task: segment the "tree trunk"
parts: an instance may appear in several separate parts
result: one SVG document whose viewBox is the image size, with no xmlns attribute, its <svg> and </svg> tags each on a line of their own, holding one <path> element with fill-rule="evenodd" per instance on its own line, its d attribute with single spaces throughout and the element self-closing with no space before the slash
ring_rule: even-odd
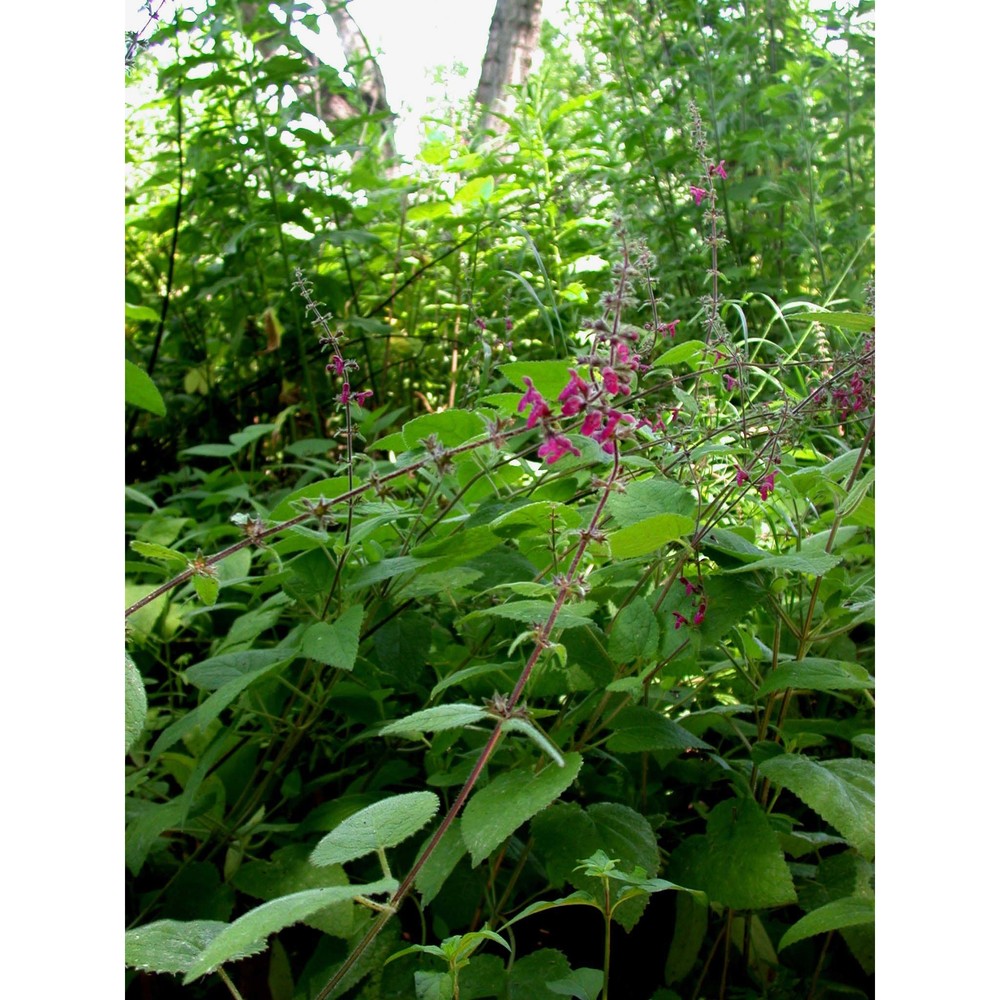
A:
<svg viewBox="0 0 1000 1000">
<path fill-rule="evenodd" d="M 542 0 L 497 0 L 475 100 L 484 108 L 481 124 L 486 129 L 500 129 L 504 126 L 495 115 L 509 110 L 509 100 L 505 92 L 506 87 L 523 83 L 530 69 L 540 36 Z"/>
</svg>

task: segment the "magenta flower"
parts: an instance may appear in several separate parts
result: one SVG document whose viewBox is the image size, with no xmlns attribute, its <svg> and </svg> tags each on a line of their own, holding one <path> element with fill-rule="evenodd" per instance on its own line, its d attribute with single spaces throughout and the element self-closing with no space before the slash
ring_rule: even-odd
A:
<svg viewBox="0 0 1000 1000">
<path fill-rule="evenodd" d="M 551 411 L 543 398 L 533 384 L 531 379 L 526 376 L 522 379 L 528 388 L 518 404 L 517 410 L 522 413 L 527 407 L 531 407 L 526 426 L 531 429 L 540 419 L 551 417 Z"/>
<path fill-rule="evenodd" d="M 339 355 L 334 355 L 330 364 L 326 365 L 326 372 L 333 372 L 338 376 L 342 375 L 345 369 L 345 360 Z"/>
<path fill-rule="evenodd" d="M 676 319 L 665 324 L 665 331 L 672 339 L 676 337 L 677 327 L 680 321 Z"/>
<path fill-rule="evenodd" d="M 704 621 L 706 610 L 706 604 L 703 600 L 700 604 L 696 612 L 693 617 L 693 625 L 698 626 Z"/>
<path fill-rule="evenodd" d="M 738 386 L 738 381 L 727 373 L 723 373 L 723 378 L 724 384 L 727 391 L 731 391 Z"/>
<path fill-rule="evenodd" d="M 585 436 L 594 437 L 601 428 L 602 421 L 601 414 L 597 411 L 591 411 L 585 418 L 579 432 Z"/>
<path fill-rule="evenodd" d="M 680 577 L 680 582 L 684 585 L 685 589 L 685 595 L 689 596 L 694 593 L 695 593 L 696 589 L 694 585 L 692 585 L 688 579 L 684 577 Z"/>
<path fill-rule="evenodd" d="M 736 477 L 736 486 L 741 486 L 750 479 L 750 474 L 740 466 L 738 465 Z"/>
<path fill-rule="evenodd" d="M 570 380 L 566 387 L 560 392 L 558 399 L 562 403 L 561 414 L 565 416 L 573 416 L 580 412 L 586 404 L 589 394 L 588 384 L 581 379 L 575 369 L 570 369 Z"/>
<path fill-rule="evenodd" d="M 552 435 L 539 447 L 538 456 L 545 459 L 548 464 L 552 464 L 568 452 L 580 457 L 581 453 L 567 438 L 561 435 Z"/>
<path fill-rule="evenodd" d="M 694 199 L 696 207 L 700 205 L 702 200 L 708 193 L 708 191 L 702 188 L 695 186 L 691 186 L 690 190 L 691 194 Z"/>
<path fill-rule="evenodd" d="M 613 396 L 618 394 L 620 390 L 620 386 L 618 374 L 611 367 L 605 367 L 602 371 L 602 375 L 605 389 L 609 394 Z"/>
<path fill-rule="evenodd" d="M 766 475 L 761 482 L 759 489 L 760 489 L 761 500 L 767 500 L 768 496 L 774 491 L 775 485 L 774 481 L 776 473 L 772 472 Z"/>
<path fill-rule="evenodd" d="M 722 179 L 727 179 L 727 174 L 725 168 L 725 160 L 721 160 L 717 165 L 710 165 L 709 170 L 710 177 L 711 175 L 717 176 Z"/>
<path fill-rule="evenodd" d="M 677 611 L 673 611 L 672 613 L 675 619 L 674 625 L 674 629 L 680 629 L 682 625 L 689 624 L 688 619 Z"/>
</svg>

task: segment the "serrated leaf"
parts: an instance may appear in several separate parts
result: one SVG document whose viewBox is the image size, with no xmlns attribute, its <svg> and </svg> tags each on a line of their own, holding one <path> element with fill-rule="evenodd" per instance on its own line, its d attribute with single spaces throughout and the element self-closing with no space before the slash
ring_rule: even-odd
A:
<svg viewBox="0 0 1000 1000">
<path fill-rule="evenodd" d="M 668 876 L 681 884 L 704 890 L 712 901 L 737 909 L 761 909 L 793 903 L 796 898 L 792 878 L 776 835 L 758 804 L 752 799 L 734 797 L 717 804 L 708 816 L 706 835 L 688 836 L 671 855 Z"/>
<path fill-rule="evenodd" d="M 842 561 L 842 556 L 824 554 L 808 554 L 793 552 L 774 556 L 768 556 L 745 565 L 721 571 L 732 574 L 754 571 L 767 571 L 801 573 L 822 576 L 829 572 Z"/>
<path fill-rule="evenodd" d="M 470 613 L 460 620 L 464 622 L 490 616 L 497 616 L 533 625 L 546 623 L 555 604 L 542 600 L 523 600 L 510 602 Z M 570 607 L 561 608 L 556 618 L 554 628 L 571 628 L 592 626 L 593 622 L 586 615 L 597 609 L 596 603 L 589 601 L 577 601 Z"/>
<path fill-rule="evenodd" d="M 310 857 L 311 864 L 320 865 L 343 863 L 395 845 L 406 839 L 427 824 L 439 810 L 439 798 L 429 790 L 393 796 L 373 804 L 353 814 L 320 840 Z"/>
<path fill-rule="evenodd" d="M 220 932 L 190 965 L 183 981 L 184 986 L 225 963 L 263 949 L 266 945 L 267 936 L 295 923 L 302 921 L 331 905 L 357 896 L 391 893 L 397 886 L 395 879 L 383 879 L 377 882 L 358 885 L 350 885 L 308 890 L 272 900 L 250 911 Z"/>
<path fill-rule="evenodd" d="M 626 493 L 613 493 L 608 500 L 608 509 L 620 527 L 627 527 L 661 514 L 672 514 L 691 515 L 695 509 L 695 501 L 689 490 L 680 484 L 661 478 L 650 478 L 630 482 Z"/>
<path fill-rule="evenodd" d="M 622 608 L 615 621 L 608 643 L 608 654 L 616 664 L 622 664 L 655 659 L 659 647 L 660 637 L 659 624 L 645 597 L 637 597 Z"/>
<path fill-rule="evenodd" d="M 125 656 L 125 754 L 129 751 L 141 734 L 144 726 L 147 709 L 147 699 L 141 675 L 130 655 L 126 651 Z"/>
<path fill-rule="evenodd" d="M 557 995 L 572 997 L 582 1000 L 598 1000 L 602 990 L 604 976 L 602 970 L 590 968 L 578 968 L 563 979 L 551 981 L 546 984 L 548 990 Z"/>
<path fill-rule="evenodd" d="M 489 785 L 475 793 L 467 804 L 461 819 L 462 836 L 472 855 L 472 865 L 477 865 L 522 824 L 548 805 L 571 785 L 582 765 L 582 756 L 578 753 L 566 754 L 564 768 L 551 763 L 536 775 L 531 769 L 516 769 L 494 778 Z"/>
<path fill-rule="evenodd" d="M 518 732 L 530 739 L 560 767 L 565 765 L 564 759 L 555 746 L 543 732 L 524 719 L 514 717 L 503 720 L 501 727 L 504 732 L 513 731 Z"/>
<path fill-rule="evenodd" d="M 294 491 L 277 504 L 268 515 L 268 519 L 279 522 L 291 519 L 303 513 L 306 508 L 299 502 L 306 499 L 314 501 L 322 499 L 331 501 L 349 491 L 351 487 L 351 480 L 345 476 L 326 479 L 313 483 Z"/>
<path fill-rule="evenodd" d="M 616 752 L 642 752 L 659 750 L 712 749 L 710 745 L 655 710 L 640 706 L 634 706 L 624 710 L 616 716 L 612 723 L 614 732 L 607 745 L 609 750 Z"/>
<path fill-rule="evenodd" d="M 389 723 L 381 728 L 380 735 L 408 735 L 426 732 L 437 732 L 467 726 L 486 718 L 489 714 L 484 707 L 465 704 L 451 704 L 438 706 L 416 712 L 404 718 Z"/>
<path fill-rule="evenodd" d="M 132 540 L 129 547 L 138 554 L 144 557 L 185 567 L 188 562 L 187 557 L 181 553 L 160 544 L 138 540 Z"/>
<path fill-rule="evenodd" d="M 440 891 L 448 877 L 461 859 L 468 852 L 458 824 L 452 824 L 440 840 L 437 846 L 416 876 L 415 886 L 421 895 L 421 904 L 426 907 Z M 423 852 L 429 844 L 430 837 L 422 845 L 417 856 L 422 856 Z"/>
<path fill-rule="evenodd" d="M 184 974 L 203 951 L 229 925 L 224 922 L 209 920 L 179 921 L 166 919 L 128 930 L 125 935 L 125 965 L 129 967 L 159 973 Z M 238 958 L 264 949 L 266 942 L 260 941 Z"/>
<path fill-rule="evenodd" d="M 133 363 L 125 359 L 125 402 L 151 412 L 159 416 L 164 416 L 166 412 L 166 407 L 159 391 L 148 374 Z"/>
<path fill-rule="evenodd" d="M 845 897 L 831 902 L 807 914 L 789 928 L 782 937 L 778 945 L 778 951 L 807 938 L 819 934 L 852 926 L 874 923 L 875 917 L 875 904 L 872 898 Z"/>
<path fill-rule="evenodd" d="M 360 632 L 364 617 L 364 607 L 360 604 L 350 606 L 334 623 L 320 622 L 314 623 L 305 632 L 302 639 L 302 650 L 304 655 L 321 663 L 347 671 L 353 670 L 358 653 Z"/>
<path fill-rule="evenodd" d="M 859 664 L 822 658 L 808 658 L 800 661 L 782 663 L 772 671 L 758 689 L 758 696 L 789 688 L 818 691 L 855 690 L 874 688 L 874 680 L 865 668 Z"/>
<path fill-rule="evenodd" d="M 851 759 L 817 762 L 805 756 L 794 754 L 784 754 L 760 764 L 759 773 L 795 795 L 833 827 L 868 860 L 874 859 L 874 765 L 868 760 Z"/>
<path fill-rule="evenodd" d="M 669 985 L 685 978 L 694 967 L 707 931 L 709 907 L 704 899 L 689 893 L 678 893 L 676 900 L 676 913 L 675 928 L 667 958 L 664 973 L 664 982 Z"/>
</svg>

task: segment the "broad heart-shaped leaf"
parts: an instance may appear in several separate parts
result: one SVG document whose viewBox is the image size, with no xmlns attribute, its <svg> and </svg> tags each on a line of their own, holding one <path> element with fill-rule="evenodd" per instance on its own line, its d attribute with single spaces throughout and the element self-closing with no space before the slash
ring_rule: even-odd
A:
<svg viewBox="0 0 1000 1000">
<path fill-rule="evenodd" d="M 516 769 L 500 775 L 472 796 L 465 808 L 461 821 L 462 836 L 470 851 L 474 867 L 481 862 L 522 824 L 548 805 L 572 784 L 582 766 L 582 756 L 578 753 L 568 753 L 565 758 L 565 766 L 561 768 L 552 762 L 536 775 L 530 768 Z"/>
<path fill-rule="evenodd" d="M 126 651 L 125 656 L 125 753 L 129 751 L 136 741 L 143 730 L 147 709 L 147 700 L 142 678 L 131 657 Z"/>
<path fill-rule="evenodd" d="M 406 717 L 387 724 L 380 731 L 380 735 L 411 735 L 426 732 L 434 732 L 463 727 L 479 721 L 490 715 L 484 707 L 464 704 L 451 704 L 438 706 L 416 712 Z"/>
<path fill-rule="evenodd" d="M 557 995 L 577 998 L 577 1000 L 598 1000 L 603 986 L 603 970 L 588 968 L 578 968 L 563 979 L 548 982 L 546 985 L 549 991 Z"/>
<path fill-rule="evenodd" d="M 733 797 L 716 805 L 709 814 L 706 834 L 687 837 L 671 855 L 668 877 L 683 885 L 704 890 L 712 901 L 737 909 L 761 909 L 795 902 L 796 897 L 791 875 L 776 835 L 758 804 L 753 799 Z"/>
<path fill-rule="evenodd" d="M 875 904 L 872 898 L 846 897 L 831 902 L 807 914 L 788 929 L 781 939 L 778 946 L 779 951 L 797 942 L 818 934 L 862 924 L 875 923 Z"/>
<path fill-rule="evenodd" d="M 211 942 L 229 925 L 224 922 L 208 920 L 180 921 L 167 919 L 154 922 L 127 931 L 125 937 L 125 963 L 127 967 L 160 973 L 184 973 Z M 263 950 L 265 941 L 258 941 L 238 958 Z"/>
<path fill-rule="evenodd" d="M 355 813 L 322 838 L 310 856 L 311 862 L 316 865 L 336 864 L 352 860 L 381 849 L 394 846 L 418 831 L 438 812 L 440 803 L 436 794 L 428 791 L 399 794 L 382 800 Z"/>
<path fill-rule="evenodd" d="M 831 825 L 868 860 L 874 859 L 874 766 L 869 760 L 847 759 L 819 762 L 799 754 L 784 754 L 760 764 L 760 774 L 793 793 Z"/>
<path fill-rule="evenodd" d="M 620 528 L 625 528 L 661 514 L 692 515 L 695 509 L 695 501 L 689 490 L 677 483 L 661 478 L 650 478 L 630 482 L 626 492 L 612 494 L 608 500 L 608 508 Z"/>
<path fill-rule="evenodd" d="M 617 559 L 623 559 L 645 555 L 657 550 L 667 543 L 686 536 L 694 531 L 695 523 L 693 519 L 685 515 L 663 513 L 644 519 L 610 534 L 608 540 L 612 556 Z"/>
<path fill-rule="evenodd" d="M 162 416 L 166 415 L 166 407 L 159 391 L 147 373 L 126 358 L 125 363 L 125 398 L 126 404 L 130 404 Z"/>
<path fill-rule="evenodd" d="M 874 687 L 874 680 L 865 668 L 859 664 L 822 658 L 807 658 L 800 661 L 781 663 L 765 680 L 758 689 L 758 696 L 789 688 L 819 691 L 869 689 Z"/>
<path fill-rule="evenodd" d="M 373 883 L 313 889 L 278 898 L 255 908 L 224 928 L 200 953 L 189 967 L 183 981 L 185 985 L 225 963 L 264 949 L 268 935 L 308 918 L 330 905 L 361 895 L 389 894 L 398 886 L 394 879 L 383 879 Z"/>
<path fill-rule="evenodd" d="M 358 652 L 360 632 L 364 617 L 364 607 L 359 603 L 348 608 L 334 623 L 316 622 L 307 629 L 302 638 L 302 650 L 304 655 L 321 663 L 347 671 L 353 670 Z"/>
</svg>

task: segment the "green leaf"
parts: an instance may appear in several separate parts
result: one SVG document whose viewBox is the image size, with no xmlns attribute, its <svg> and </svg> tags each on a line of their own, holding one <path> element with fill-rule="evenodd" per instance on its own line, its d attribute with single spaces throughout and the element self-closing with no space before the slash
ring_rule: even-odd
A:
<svg viewBox="0 0 1000 1000">
<path fill-rule="evenodd" d="M 491 616 L 501 617 L 532 625 L 546 623 L 555 604 L 542 600 L 524 600 L 510 602 L 470 613 L 460 620 L 465 622 Z M 591 601 L 577 601 L 570 607 L 561 608 L 556 618 L 555 628 L 574 628 L 594 625 L 587 615 L 596 609 L 596 604 Z"/>
<path fill-rule="evenodd" d="M 138 554 L 151 559 L 182 567 L 186 567 L 188 563 L 188 558 L 180 552 L 156 543 L 137 540 L 132 540 L 129 547 Z"/>
<path fill-rule="evenodd" d="M 511 363 L 499 366 L 501 372 L 517 389 L 521 394 L 527 390 L 523 378 L 527 376 L 541 395 L 550 402 L 554 402 L 570 380 L 569 369 L 576 366 L 572 360 L 555 360 L 551 361 L 528 361 Z"/>
<path fill-rule="evenodd" d="M 488 718 L 489 714 L 484 707 L 465 704 L 451 704 L 438 706 L 416 712 L 402 719 L 396 720 L 382 727 L 379 733 L 384 736 L 391 735 L 409 736 L 425 732 L 436 732 L 463 727 Z"/>
<path fill-rule="evenodd" d="M 860 332 L 873 330 L 875 326 L 875 319 L 874 315 L 860 313 L 844 312 L 814 311 L 787 315 L 788 320 L 803 320 Z"/>
<path fill-rule="evenodd" d="M 166 412 L 166 407 L 159 391 L 148 374 L 126 358 L 125 363 L 125 398 L 126 404 L 130 404 L 149 411 L 159 416 L 164 416 Z"/>
<path fill-rule="evenodd" d="M 494 180 L 492 176 L 484 176 L 471 179 L 457 190 L 453 199 L 456 204 L 465 205 L 488 202 L 493 194 L 494 186 Z"/>
<path fill-rule="evenodd" d="M 676 913 L 675 928 L 667 958 L 664 973 L 664 980 L 668 985 L 682 980 L 689 974 L 696 964 L 707 931 L 709 907 L 704 899 L 689 893 L 678 893 L 676 899 Z"/>
<path fill-rule="evenodd" d="M 463 856 L 468 852 L 458 824 L 453 824 L 443 835 L 435 849 L 417 875 L 415 881 L 415 887 L 420 892 L 422 905 L 426 907 L 439 893 L 445 882 Z M 430 841 L 430 837 L 422 844 L 417 856 L 422 856 Z"/>
<path fill-rule="evenodd" d="M 472 865 L 477 865 L 519 827 L 560 795 L 571 785 L 582 765 L 582 756 L 578 753 L 566 754 L 565 766 L 561 768 L 552 763 L 536 774 L 532 769 L 516 769 L 494 778 L 489 785 L 475 793 L 467 804 L 461 819 L 462 836 L 472 855 Z"/>
<path fill-rule="evenodd" d="M 785 754 L 762 763 L 759 768 L 760 774 L 794 794 L 824 819 L 868 860 L 874 859 L 874 765 L 868 760 L 851 759 L 817 762 L 803 755 Z"/>
<path fill-rule="evenodd" d="M 602 970 L 590 968 L 578 968 L 563 979 L 551 981 L 546 984 L 548 990 L 557 995 L 572 997 L 582 1000 L 598 1000 L 602 991 L 604 975 Z"/>
<path fill-rule="evenodd" d="M 308 485 L 292 492 L 273 509 L 268 516 L 269 520 L 280 521 L 289 520 L 303 513 L 305 509 L 303 505 L 296 502 L 305 499 L 316 501 L 321 499 L 328 500 L 333 500 L 350 490 L 351 482 L 346 476 L 325 479 Z M 342 510 L 346 515 L 346 504 Z"/>
<path fill-rule="evenodd" d="M 640 597 L 634 599 L 622 608 L 615 621 L 608 643 L 608 654 L 616 664 L 621 664 L 656 659 L 660 638 L 659 624 L 646 598 Z"/>
<path fill-rule="evenodd" d="M 630 482 L 626 492 L 612 494 L 608 501 L 608 509 L 620 527 L 628 527 L 662 514 L 672 514 L 691 515 L 695 509 L 695 501 L 688 489 L 677 483 L 661 478 L 650 478 Z"/>
<path fill-rule="evenodd" d="M 822 658 L 809 658 L 799 661 L 782 663 L 772 671 L 758 689 L 758 696 L 789 688 L 819 691 L 854 690 L 874 688 L 874 680 L 865 668 L 859 664 Z"/>
<path fill-rule="evenodd" d="M 364 607 L 360 603 L 347 608 L 334 623 L 318 622 L 308 628 L 302 637 L 302 650 L 304 655 L 327 665 L 348 671 L 353 670 L 358 653 L 360 632 L 364 617 Z"/>
<path fill-rule="evenodd" d="M 147 709 L 147 699 L 141 675 L 130 655 L 126 651 L 125 656 L 125 753 L 128 753 L 140 735 L 144 727 Z"/>
<path fill-rule="evenodd" d="M 360 810 L 345 820 L 320 840 L 310 857 L 311 862 L 316 865 L 343 863 L 400 843 L 426 825 L 438 812 L 440 803 L 436 794 L 428 791 L 422 791 L 392 796 Z"/>
<path fill-rule="evenodd" d="M 528 721 L 524 719 L 514 717 L 506 719 L 502 722 L 501 727 L 504 732 L 513 731 L 518 732 L 530 739 L 560 767 L 565 765 L 564 759 L 555 746 L 542 731 L 534 726 Z"/>
<path fill-rule="evenodd" d="M 667 543 L 689 535 L 694 530 L 695 524 L 692 518 L 682 515 L 666 513 L 653 516 L 611 533 L 607 538 L 613 558 L 622 559 L 645 555 L 657 550 Z"/>
<path fill-rule="evenodd" d="M 126 321 L 139 322 L 145 321 L 150 322 L 157 322 L 160 317 L 159 313 L 149 307 L 126 302 L 125 305 L 125 317 Z"/>
<path fill-rule="evenodd" d="M 192 583 L 196 593 L 201 602 L 207 606 L 211 606 L 215 604 L 217 600 L 220 587 L 220 581 L 213 575 L 207 575 L 195 574 L 192 578 Z"/>
<path fill-rule="evenodd" d="M 640 752 L 660 750 L 713 749 L 710 745 L 656 711 L 642 706 L 634 706 L 624 710 L 616 716 L 612 723 L 614 733 L 607 743 L 608 749 L 614 752 Z"/>
<path fill-rule="evenodd" d="M 875 923 L 875 904 L 872 898 L 845 897 L 831 902 L 807 914 L 789 928 L 782 937 L 778 946 L 778 951 L 807 938 L 819 934 L 863 924 Z"/>
<path fill-rule="evenodd" d="M 458 409 L 422 415 L 404 424 L 402 431 L 403 437 L 409 449 L 423 448 L 422 441 L 432 435 L 437 439 L 438 443 L 447 448 L 459 445 L 485 434 L 486 426 L 484 419 L 476 413 Z"/>
<path fill-rule="evenodd" d="M 267 936 L 295 923 L 302 921 L 333 904 L 361 895 L 372 895 L 393 892 L 397 885 L 394 879 L 384 879 L 373 883 L 313 889 L 278 898 L 253 909 L 233 923 L 226 926 L 192 962 L 183 981 L 184 986 L 227 962 L 264 949 Z"/>
<path fill-rule="evenodd" d="M 842 561 L 842 556 L 828 555 L 824 553 L 810 554 L 792 552 L 774 556 L 769 556 L 748 564 L 722 571 L 731 574 L 753 571 L 772 570 L 778 572 L 801 573 L 822 576 L 829 572 Z"/>
<path fill-rule="evenodd" d="M 239 450 L 238 446 L 231 444 L 211 443 L 191 447 L 181 450 L 178 454 L 182 456 L 207 457 L 222 458 L 227 457 L 231 457 L 238 454 Z"/>
<path fill-rule="evenodd" d="M 657 357 L 652 363 L 653 368 L 687 363 L 692 369 L 698 366 L 695 361 L 705 357 L 707 347 L 702 341 L 692 340 L 675 345 L 663 354 Z"/>
<path fill-rule="evenodd" d="M 228 925 L 224 922 L 211 920 L 180 921 L 167 919 L 161 920 L 126 931 L 125 938 L 125 965 L 129 967 L 159 973 L 185 973 L 197 958 Z M 244 957 L 264 949 L 265 941 L 256 942 L 241 955 L 233 957 Z"/>
<path fill-rule="evenodd" d="M 737 909 L 761 909 L 789 904 L 796 900 L 792 878 L 776 835 L 758 804 L 753 799 L 733 797 L 717 804 L 709 814 L 706 834 L 687 837 L 672 854 L 668 874 L 670 878 L 684 885 L 703 889 L 712 901 Z"/>
<path fill-rule="evenodd" d="M 267 651 L 271 661 L 235 678 L 222 686 L 197 708 L 178 719 L 161 732 L 150 752 L 151 761 L 157 757 L 191 732 L 198 729 L 203 729 L 213 720 L 248 687 L 253 683 L 288 662 L 289 658 L 280 651 Z M 273 659 L 274 652 L 282 658 Z"/>
</svg>

